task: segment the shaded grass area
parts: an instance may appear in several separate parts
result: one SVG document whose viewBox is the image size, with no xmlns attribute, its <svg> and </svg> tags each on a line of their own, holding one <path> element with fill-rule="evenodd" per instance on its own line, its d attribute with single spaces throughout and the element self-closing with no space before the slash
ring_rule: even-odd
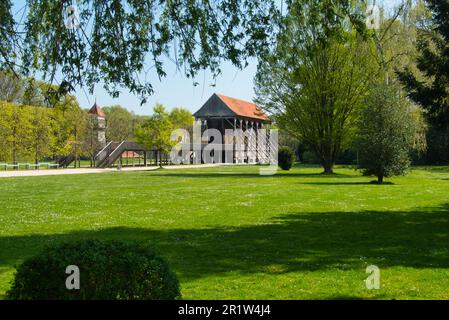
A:
<svg viewBox="0 0 449 320">
<path fill-rule="evenodd" d="M 382 186 L 370 184 L 371 178 L 363 177 L 352 170 L 339 168 L 336 176 L 321 176 L 319 168 L 298 167 L 273 177 L 259 177 L 257 167 L 223 167 L 206 169 L 160 170 L 155 172 L 96 174 L 65 177 L 37 177 L 0 180 L 0 290 L 1 295 L 8 289 L 15 265 L 47 244 L 84 238 L 134 240 L 153 243 L 168 260 L 180 279 L 184 298 L 202 299 L 273 299 L 378 299 L 449 298 L 449 208 L 447 196 L 449 189 L 449 173 L 418 170 L 409 176 L 392 179 L 393 184 Z M 381 270 L 381 291 L 368 291 L 364 284 L 366 266 L 376 264 Z"/>
</svg>

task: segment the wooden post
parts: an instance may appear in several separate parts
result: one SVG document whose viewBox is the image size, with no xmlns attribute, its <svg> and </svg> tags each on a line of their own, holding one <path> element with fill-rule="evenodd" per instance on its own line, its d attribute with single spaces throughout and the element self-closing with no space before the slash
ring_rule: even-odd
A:
<svg viewBox="0 0 449 320">
<path fill-rule="evenodd" d="M 222 143 L 221 160 L 220 162 L 223 163 L 225 163 L 226 159 L 225 160 L 225 156 L 226 150 L 225 152 L 224 147 L 226 142 L 225 139 L 225 131 L 224 118 L 221 118 L 221 127 Z"/>
</svg>

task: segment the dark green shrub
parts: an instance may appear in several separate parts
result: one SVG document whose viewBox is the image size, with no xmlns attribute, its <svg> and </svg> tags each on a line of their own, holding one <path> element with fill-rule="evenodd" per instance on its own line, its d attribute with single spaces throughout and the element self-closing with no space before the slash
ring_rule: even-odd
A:
<svg viewBox="0 0 449 320">
<path fill-rule="evenodd" d="M 25 261 L 18 269 L 11 288 L 7 293 L 7 298 L 15 300 L 98 300 L 129 300 L 133 299 L 146 300 L 170 300 L 180 298 L 179 283 L 174 273 L 170 271 L 167 263 L 148 246 L 112 241 L 87 240 L 48 247 L 41 253 Z M 67 290 L 66 285 L 66 279 L 71 275 L 65 273 L 68 265 L 75 265 L 79 267 L 80 275 L 80 290 Z"/>
<path fill-rule="evenodd" d="M 295 155 L 293 150 L 291 148 L 287 147 L 282 147 L 279 149 L 278 156 L 278 162 L 281 169 L 286 170 L 290 170 L 293 164 L 295 159 Z"/>
<path fill-rule="evenodd" d="M 305 164 L 320 164 L 320 160 L 318 158 L 315 154 L 314 152 L 310 151 L 305 151 L 302 156 L 303 162 Z"/>
</svg>

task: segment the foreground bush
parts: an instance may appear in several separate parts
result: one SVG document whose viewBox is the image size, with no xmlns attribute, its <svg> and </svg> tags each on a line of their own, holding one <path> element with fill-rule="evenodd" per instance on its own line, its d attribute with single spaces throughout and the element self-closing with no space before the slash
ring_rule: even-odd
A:
<svg viewBox="0 0 449 320">
<path fill-rule="evenodd" d="M 131 244 L 114 241 L 105 241 L 91 240 L 62 244 L 47 248 L 41 253 L 25 261 L 18 269 L 11 288 L 7 294 L 7 299 L 35 299 L 88 300 L 101 299 L 106 300 L 153 299 L 157 300 L 162 299 L 170 300 L 180 298 L 179 284 L 175 274 L 170 271 L 166 262 L 149 247 L 136 244 Z M 66 286 L 66 279 L 72 275 L 65 272 L 68 265 L 75 265 L 79 267 L 80 279 L 79 290 L 69 290 Z"/>
<path fill-rule="evenodd" d="M 293 165 L 295 159 L 295 155 L 294 151 L 291 148 L 287 147 L 283 147 L 279 149 L 278 156 L 278 162 L 281 169 L 286 170 L 290 170 L 290 169 Z"/>
</svg>

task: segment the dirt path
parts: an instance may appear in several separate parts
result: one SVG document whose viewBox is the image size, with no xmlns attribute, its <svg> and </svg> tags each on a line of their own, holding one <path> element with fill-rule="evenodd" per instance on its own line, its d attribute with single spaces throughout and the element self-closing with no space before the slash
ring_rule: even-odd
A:
<svg viewBox="0 0 449 320">
<path fill-rule="evenodd" d="M 25 177 L 37 176 L 60 175 L 83 174 L 98 173 L 115 172 L 119 171 L 115 168 L 107 168 L 103 169 L 95 168 L 79 168 L 75 169 L 55 169 L 33 170 L 24 170 L 4 171 L 0 171 L 0 178 Z M 164 166 L 164 169 L 187 169 L 198 168 L 213 167 L 220 166 L 220 164 L 206 164 L 204 165 L 182 165 Z M 158 167 L 153 166 L 151 167 L 132 167 L 122 168 L 122 172 L 149 171 L 158 169 Z"/>
</svg>

